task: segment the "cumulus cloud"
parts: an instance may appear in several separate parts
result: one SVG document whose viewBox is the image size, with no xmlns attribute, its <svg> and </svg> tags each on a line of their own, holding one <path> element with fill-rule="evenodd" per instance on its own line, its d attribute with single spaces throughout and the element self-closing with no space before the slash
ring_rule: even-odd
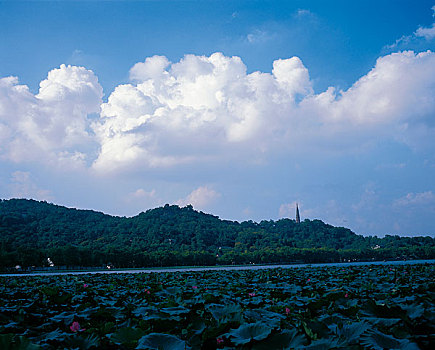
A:
<svg viewBox="0 0 435 350">
<path fill-rule="evenodd" d="M 314 93 L 308 70 L 298 57 L 276 60 L 270 73 L 259 72 L 247 73 L 247 68 L 240 57 L 228 57 L 219 52 L 206 56 L 187 55 L 178 62 L 173 63 L 163 56 L 149 57 L 133 66 L 130 71 L 131 83 L 117 86 L 104 104 L 102 88 L 93 72 L 81 67 L 63 65 L 49 72 L 47 79 L 41 82 L 38 94 L 34 95 L 14 77 L 0 78 L 0 157 L 18 162 L 36 159 L 83 165 L 92 164 L 93 169 L 103 174 L 111 171 L 172 166 L 185 163 L 229 160 L 257 162 L 271 153 L 287 154 L 305 152 L 313 154 L 330 150 L 336 152 L 351 151 L 380 138 L 394 139 L 415 147 L 418 143 L 432 148 L 435 135 L 435 56 L 431 51 L 419 53 L 404 51 L 380 57 L 371 71 L 361 78 L 345 91 L 337 91 L 333 86 L 318 94 Z M 88 118 L 90 114 L 99 114 L 99 119 Z"/>
<path fill-rule="evenodd" d="M 205 209 L 219 198 L 221 194 L 213 189 L 207 186 L 201 186 L 191 192 L 185 199 L 180 199 L 175 203 L 181 206 L 192 205 L 196 209 Z"/>
<path fill-rule="evenodd" d="M 435 109 L 434 87 L 435 59 L 434 53 L 429 51 L 416 54 L 410 50 L 385 56 L 378 59 L 374 68 L 366 75 L 360 79 L 350 88 L 337 94 L 335 88 L 329 88 L 326 92 L 310 97 L 302 103 L 308 107 L 315 107 L 326 113 L 323 118 L 326 122 L 342 124 L 347 128 L 349 124 L 365 126 L 383 124 L 392 122 L 415 121 L 426 116 L 432 116 Z"/>
<path fill-rule="evenodd" d="M 96 76 L 90 71 L 82 67 L 60 65 L 60 68 L 51 70 L 46 79 L 41 82 L 39 92 L 35 95 L 31 93 L 26 85 L 20 85 L 17 77 L 0 78 L 0 157 L 16 162 L 37 160 L 42 161 L 50 161 L 54 159 L 62 161 L 81 163 L 86 156 L 84 152 L 87 144 L 94 142 L 88 131 L 89 125 L 87 118 L 88 114 L 99 112 L 103 93 Z"/>
<path fill-rule="evenodd" d="M 295 104 L 296 97 L 312 91 L 307 70 L 297 56 L 287 60 L 275 60 L 272 74 L 257 72 L 247 74 L 245 65 L 239 57 L 227 57 L 220 53 L 215 53 L 208 57 L 204 56 L 187 55 L 179 62 L 170 64 L 165 57 L 155 56 L 135 65 L 129 73 L 135 83 L 118 86 L 101 108 L 101 120 L 92 126 L 101 144 L 101 152 L 94 165 L 97 170 L 106 170 L 118 166 L 127 166 L 132 163 L 153 166 L 165 166 L 218 156 L 221 151 L 230 147 L 236 149 L 251 148 L 262 149 L 267 146 L 273 135 L 281 132 L 282 126 Z"/>
<path fill-rule="evenodd" d="M 420 205 L 435 204 L 435 196 L 432 191 L 425 191 L 427 192 L 415 193 L 409 193 L 405 196 L 398 199 L 394 202 L 394 205 L 399 206 L 407 206 Z"/>
<path fill-rule="evenodd" d="M 432 138 L 434 134 L 433 122 L 435 110 L 435 56 L 433 52 L 429 51 L 416 54 L 412 50 L 388 55 L 378 59 L 374 68 L 366 75 L 361 78 L 347 90 L 338 93 L 334 88 L 330 88 L 326 91 L 317 95 L 309 96 L 301 102 L 301 109 L 305 115 L 311 117 L 314 126 L 316 118 L 320 125 L 319 134 L 321 138 L 327 135 L 341 135 L 343 139 L 341 145 L 357 146 L 371 138 L 381 136 L 398 140 L 413 145 L 428 137 Z M 418 131 L 421 126 L 424 130 L 425 138 L 412 138 L 411 134 Z"/>
</svg>

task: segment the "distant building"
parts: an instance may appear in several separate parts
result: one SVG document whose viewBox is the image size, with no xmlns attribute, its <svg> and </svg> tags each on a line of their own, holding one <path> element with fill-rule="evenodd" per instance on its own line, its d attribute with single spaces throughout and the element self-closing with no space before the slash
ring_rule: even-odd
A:
<svg viewBox="0 0 435 350">
<path fill-rule="evenodd" d="M 299 211 L 298 204 L 296 204 L 296 223 L 300 223 L 300 216 Z"/>
</svg>

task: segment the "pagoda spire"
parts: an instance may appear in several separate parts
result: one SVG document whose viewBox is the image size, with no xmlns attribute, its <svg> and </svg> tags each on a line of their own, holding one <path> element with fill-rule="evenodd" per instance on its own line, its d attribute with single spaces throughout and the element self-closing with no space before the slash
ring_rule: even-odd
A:
<svg viewBox="0 0 435 350">
<path fill-rule="evenodd" d="M 296 222 L 297 224 L 300 223 L 300 216 L 299 212 L 298 203 L 296 203 Z"/>
</svg>

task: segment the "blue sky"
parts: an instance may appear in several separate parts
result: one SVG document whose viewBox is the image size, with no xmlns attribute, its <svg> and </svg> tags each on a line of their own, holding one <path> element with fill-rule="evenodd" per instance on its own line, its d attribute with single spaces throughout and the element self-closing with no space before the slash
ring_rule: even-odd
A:
<svg viewBox="0 0 435 350">
<path fill-rule="evenodd" d="M 294 216 L 295 202 L 299 203 L 302 218 L 317 218 L 334 225 L 345 226 L 361 234 L 434 235 L 435 195 L 435 29 L 435 1 L 57 1 L 0 1 L 0 198 L 23 197 L 50 201 L 59 204 L 129 216 L 166 203 L 187 204 L 227 219 L 260 221 Z"/>
</svg>

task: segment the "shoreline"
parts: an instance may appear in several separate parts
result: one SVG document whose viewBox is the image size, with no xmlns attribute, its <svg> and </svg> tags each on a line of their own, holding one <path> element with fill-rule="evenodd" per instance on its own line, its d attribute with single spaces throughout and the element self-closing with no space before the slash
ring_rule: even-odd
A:
<svg viewBox="0 0 435 350">
<path fill-rule="evenodd" d="M 421 264 L 435 264 L 435 259 L 430 260 L 404 260 L 352 262 L 326 263 L 299 263 L 277 264 L 266 264 L 234 265 L 204 266 L 184 266 L 162 267 L 133 268 L 117 269 L 96 269 L 82 270 L 78 269 L 74 270 L 61 270 L 51 271 L 37 270 L 30 272 L 0 273 L 0 277 L 14 277 L 45 276 L 73 275 L 96 274 L 118 274 L 125 273 L 129 274 L 138 273 L 155 273 L 172 272 L 219 271 L 255 270 L 279 268 L 289 268 L 341 266 L 342 267 L 368 265 L 398 265 Z"/>
</svg>

